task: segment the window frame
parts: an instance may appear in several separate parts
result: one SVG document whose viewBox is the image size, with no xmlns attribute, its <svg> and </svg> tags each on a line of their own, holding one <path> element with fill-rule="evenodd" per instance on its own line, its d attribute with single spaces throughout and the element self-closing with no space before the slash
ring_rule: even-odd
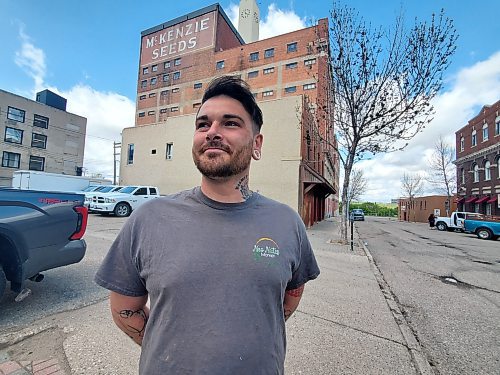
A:
<svg viewBox="0 0 500 375">
<path fill-rule="evenodd" d="M 464 151 L 465 145 L 465 138 L 462 136 L 461 135 L 460 142 L 460 150 L 461 152 Z"/>
<path fill-rule="evenodd" d="M 297 86 L 287 86 L 289 87 L 285 87 L 284 91 L 286 94 L 295 93 L 297 90 Z"/>
<path fill-rule="evenodd" d="M 193 88 L 194 89 L 201 89 L 202 87 L 202 83 L 200 82 L 196 82 L 198 83 L 194 83 Z"/>
<path fill-rule="evenodd" d="M 497 117 L 495 120 L 495 136 L 496 136 L 500 135 L 500 117 Z"/>
<path fill-rule="evenodd" d="M 170 77 L 169 73 L 165 73 L 162 78 L 163 82 L 168 82 L 170 81 Z"/>
<path fill-rule="evenodd" d="M 34 114 L 33 119 L 33 126 L 35 126 L 41 128 L 48 129 L 49 123 L 49 119 L 48 117 L 37 114 Z"/>
<path fill-rule="evenodd" d="M 298 48 L 298 46 L 297 42 L 290 42 L 292 43 L 287 43 L 287 53 L 290 53 L 297 52 Z"/>
<path fill-rule="evenodd" d="M 304 65 L 307 66 L 313 65 L 317 63 L 316 58 L 310 58 L 312 59 L 308 59 L 304 60 Z"/>
<path fill-rule="evenodd" d="M 262 93 L 262 97 L 267 97 L 274 96 L 274 90 L 266 90 L 268 91 L 263 91 Z"/>
<path fill-rule="evenodd" d="M 157 77 L 152 77 L 150 81 L 150 85 L 153 86 L 155 86 L 157 83 Z"/>
<path fill-rule="evenodd" d="M 179 58 L 175 58 L 173 61 L 173 65 L 176 66 L 180 66 L 182 61 L 182 59 L 180 56 Z"/>
<path fill-rule="evenodd" d="M 149 67 L 143 67 L 142 72 L 143 75 L 149 74 Z"/>
<path fill-rule="evenodd" d="M 166 145 L 166 160 L 172 160 L 173 158 L 173 142 L 168 142 Z"/>
<path fill-rule="evenodd" d="M 298 67 L 298 62 L 290 62 L 292 63 L 288 63 L 285 65 L 285 69 L 288 70 L 297 69 Z"/>
<path fill-rule="evenodd" d="M 221 60 L 216 62 L 216 70 L 221 70 L 225 68 L 225 60 Z"/>
<path fill-rule="evenodd" d="M 274 46 L 273 48 L 269 48 L 264 50 L 264 56 L 265 60 L 266 58 L 270 58 L 274 57 L 274 50 L 275 52 Z"/>
<path fill-rule="evenodd" d="M 255 78 L 258 77 L 258 73 L 259 71 L 257 70 L 252 71 L 248 72 L 247 77 L 249 79 Z"/>
<path fill-rule="evenodd" d="M 22 123 L 24 123 L 26 118 L 26 111 L 15 107 L 9 106 L 8 105 L 7 115 L 7 119 L 15 121 Z M 19 120 L 19 119 L 21 115 L 19 114 L 13 114 L 11 111 L 11 110 L 16 111 L 20 111 L 18 112 L 22 113 L 22 121 Z"/>
<path fill-rule="evenodd" d="M 171 61 L 165 61 L 164 64 L 164 69 L 167 69 L 171 67 Z"/>
<path fill-rule="evenodd" d="M 489 140 L 489 132 L 488 125 L 489 124 L 485 123 L 482 128 L 482 141 L 484 142 Z M 486 134 L 486 138 L 485 136 Z"/>
<path fill-rule="evenodd" d="M 47 136 L 43 134 L 33 132 L 32 134 L 31 147 L 33 147 L 42 149 L 46 149 L 47 147 Z M 43 146 L 37 146 L 35 143 L 35 136 L 39 136 L 43 138 L 44 138 L 43 143 Z M 43 141 L 38 140 L 37 141 L 37 142 L 41 142 Z"/>
<path fill-rule="evenodd" d="M 153 72 L 157 72 L 158 70 L 158 66 L 159 65 L 155 64 L 151 66 L 151 71 Z"/>
<path fill-rule="evenodd" d="M 484 164 L 484 175 L 485 181 L 490 181 L 491 179 L 491 164 L 489 160 L 486 160 Z"/>
<path fill-rule="evenodd" d="M 177 71 L 172 74 L 172 79 L 175 80 L 179 80 L 181 77 L 181 71 Z"/>
<path fill-rule="evenodd" d="M 127 149 L 127 165 L 132 165 L 134 161 L 134 158 L 135 146 L 132 142 L 131 144 L 128 144 Z"/>
<path fill-rule="evenodd" d="M 5 128 L 4 137 L 4 141 L 8 143 L 17 144 L 22 145 L 24 133 L 24 130 L 6 126 Z M 20 134 L 19 142 L 14 141 L 10 140 L 7 138 L 7 134 L 8 130 L 12 130 L 15 132 L 19 132 Z M 15 138 L 13 137 L 11 136 L 11 138 Z"/>
<path fill-rule="evenodd" d="M 473 182 L 475 183 L 479 182 L 479 165 L 475 163 L 474 162 L 473 169 Z"/>
<path fill-rule="evenodd" d="M 309 84 L 305 84 L 303 85 L 303 89 L 304 91 L 308 90 L 311 90 L 316 89 L 316 84 L 314 83 L 307 83 Z"/>
<path fill-rule="evenodd" d="M 259 53 L 258 51 L 256 52 L 251 52 L 249 56 L 249 60 L 250 62 L 254 62 L 259 60 Z"/>
<path fill-rule="evenodd" d="M 45 157 L 30 155 L 29 164 L 29 170 L 40 171 L 44 171 L 45 169 Z M 41 163 L 41 167 L 39 168 L 33 168 L 31 164 L 35 162 L 37 163 Z M 33 160 L 35 159 L 40 159 L 38 160 Z"/>
<path fill-rule="evenodd" d="M 275 69 L 274 67 L 268 67 L 270 68 L 265 68 L 263 69 L 263 73 L 264 75 L 269 74 L 270 74 L 274 73 Z"/>
<path fill-rule="evenodd" d="M 474 129 L 471 134 L 471 147 L 473 147 L 477 146 L 477 131 Z"/>
<path fill-rule="evenodd" d="M 9 168 L 19 169 L 20 168 L 21 154 L 7 151 L 3 151 L 2 158 L 2 167 Z M 8 162 L 12 160 L 11 157 L 6 158 L 6 156 L 11 156 L 13 155 L 17 156 L 17 166 L 12 166 L 8 165 Z M 7 164 L 6 162 L 7 160 Z"/>
</svg>

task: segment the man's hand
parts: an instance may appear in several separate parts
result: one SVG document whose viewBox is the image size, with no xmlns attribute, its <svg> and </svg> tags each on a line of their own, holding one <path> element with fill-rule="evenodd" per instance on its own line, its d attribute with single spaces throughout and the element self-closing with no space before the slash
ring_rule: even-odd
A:
<svg viewBox="0 0 500 375">
<path fill-rule="evenodd" d="M 149 316 L 149 309 L 146 305 L 148 296 L 134 297 L 126 296 L 115 292 L 110 292 L 110 305 L 113 319 L 116 325 L 139 345 L 142 345 L 142 341 Z"/>
<path fill-rule="evenodd" d="M 298 306 L 302 296 L 305 284 L 304 284 L 299 287 L 295 289 L 290 290 L 286 290 L 284 299 L 283 306 L 285 321 L 291 316 Z"/>
</svg>

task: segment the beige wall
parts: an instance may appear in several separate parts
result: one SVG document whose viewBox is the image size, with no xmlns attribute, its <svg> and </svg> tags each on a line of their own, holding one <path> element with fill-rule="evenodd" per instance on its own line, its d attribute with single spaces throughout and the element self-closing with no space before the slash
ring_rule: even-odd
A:
<svg viewBox="0 0 500 375">
<path fill-rule="evenodd" d="M 76 166 L 83 166 L 86 127 L 87 119 L 11 93 L 0 90 L 0 161 L 4 151 L 21 154 L 20 165 L 19 169 L 0 167 L 0 185 L 10 186 L 13 172 L 17 170 L 28 170 L 30 155 L 37 156 L 45 158 L 45 172 L 70 174 L 68 175 L 76 175 Z M 17 144 L 5 142 L 5 127 L 10 127 L 24 131 L 22 144 Z M 7 112 L 9 106 L 25 111 L 25 122 L 19 122 L 7 118 Z M 46 149 L 31 147 L 32 133 L 47 135 Z M 49 124 L 47 129 L 33 126 L 34 114 L 40 115 L 49 118 Z"/>
<path fill-rule="evenodd" d="M 200 175 L 193 163 L 191 151 L 195 115 L 175 116 L 160 124 L 123 129 L 120 174 L 120 184 L 141 184 L 158 186 L 162 194 L 168 194 L 199 185 Z M 287 204 L 294 209 L 298 210 L 300 149 L 300 126 L 297 113 L 301 111 L 302 98 L 298 96 L 283 99 L 266 101 L 259 103 L 264 115 L 264 124 L 262 130 L 264 141 L 261 161 L 253 161 L 250 174 L 250 187 L 269 197 Z M 130 143 L 134 143 L 134 163 L 127 166 L 127 150 Z M 166 143 L 174 143 L 173 160 L 166 160 Z M 156 150 L 156 154 L 152 154 L 152 150 Z"/>
</svg>

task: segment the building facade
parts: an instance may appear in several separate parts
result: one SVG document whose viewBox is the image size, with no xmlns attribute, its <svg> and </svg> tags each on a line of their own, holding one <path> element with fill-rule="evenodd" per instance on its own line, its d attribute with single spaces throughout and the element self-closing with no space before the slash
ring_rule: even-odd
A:
<svg viewBox="0 0 500 375">
<path fill-rule="evenodd" d="M 480 213 L 488 215 L 500 215 L 500 100 L 492 105 L 487 105 L 482 108 L 478 115 L 469 121 L 467 125 L 456 132 L 456 159 L 458 186 L 457 192 L 459 209 L 463 211 Z"/>
<path fill-rule="evenodd" d="M 0 156 L 2 160 L 0 167 L 0 186 L 11 186 L 13 172 L 17 170 L 32 170 L 73 175 L 81 175 L 83 161 L 87 118 L 66 112 L 66 99 L 48 90 L 37 93 L 37 102 L 5 91 L 0 90 L 0 135 Z"/>
<path fill-rule="evenodd" d="M 274 199 L 285 202 L 300 213 L 307 226 L 334 214 L 338 207 L 338 182 L 339 160 L 334 150 L 335 140 L 330 114 L 331 105 L 328 54 L 328 23 L 326 19 L 319 20 L 318 25 L 268 39 L 245 44 L 220 6 L 216 4 L 178 18 L 143 32 L 141 36 L 141 47 L 137 97 L 136 126 L 123 130 L 120 180 L 121 184 L 144 183 L 157 185 L 163 194 L 172 193 L 199 184 L 199 173 L 194 166 L 191 155 L 191 142 L 194 129 L 194 117 L 200 105 L 204 90 L 212 79 L 221 75 L 236 75 L 248 82 L 265 116 L 262 131 L 264 142 L 262 160 L 253 164 L 251 174 L 251 187 Z"/>
<path fill-rule="evenodd" d="M 432 196 L 428 196 L 409 198 L 400 198 L 398 201 L 398 219 L 402 221 L 415 222 L 427 222 L 428 218 L 431 213 L 437 216 L 447 216 L 447 203 L 448 197 L 445 195 L 436 195 Z M 451 204 L 448 208 L 449 213 L 457 210 L 456 199 L 451 199 Z"/>
</svg>

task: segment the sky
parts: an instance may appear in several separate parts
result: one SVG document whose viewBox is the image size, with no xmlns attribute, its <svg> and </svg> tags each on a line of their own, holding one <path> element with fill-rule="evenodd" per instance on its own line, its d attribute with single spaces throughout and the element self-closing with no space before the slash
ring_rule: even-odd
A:
<svg viewBox="0 0 500 375">
<path fill-rule="evenodd" d="M 0 0 L 0 89 L 33 99 L 37 90 L 50 89 L 68 99 L 67 111 L 87 117 L 87 131 L 84 164 L 86 174 L 101 173 L 108 178 L 113 176 L 113 141 L 120 142 L 122 128 L 134 126 L 135 105 L 141 31 L 214 3 L 195 1 L 174 2 L 161 0 L 142 2 L 130 0 L 111 1 L 95 0 L 54 0 L 42 2 L 35 0 Z M 432 14 L 444 9 L 447 16 L 453 20 L 459 34 L 457 49 L 450 67 L 446 72 L 444 90 L 432 101 L 436 111 L 433 122 L 412 140 L 404 151 L 377 155 L 371 159 L 360 162 L 356 167 L 362 169 L 368 182 L 367 189 L 361 200 L 366 201 L 387 202 L 402 195 L 401 180 L 404 172 L 425 173 L 434 144 L 440 135 L 454 144 L 454 133 L 475 116 L 484 105 L 493 103 L 500 99 L 500 24 L 498 20 L 500 0 L 387 0 L 383 1 L 351 0 L 343 3 L 356 9 L 365 20 L 375 26 L 390 27 L 399 13 L 403 12 L 409 26 L 415 18 L 428 21 Z M 260 9 L 260 40 L 313 25 L 319 18 L 328 18 L 333 3 L 329 0 L 291 1 L 257 1 Z M 228 2 L 220 1 L 221 6 L 237 27 L 238 1 Z M 436 189 L 426 183 L 425 195 L 436 193 Z"/>
</svg>

